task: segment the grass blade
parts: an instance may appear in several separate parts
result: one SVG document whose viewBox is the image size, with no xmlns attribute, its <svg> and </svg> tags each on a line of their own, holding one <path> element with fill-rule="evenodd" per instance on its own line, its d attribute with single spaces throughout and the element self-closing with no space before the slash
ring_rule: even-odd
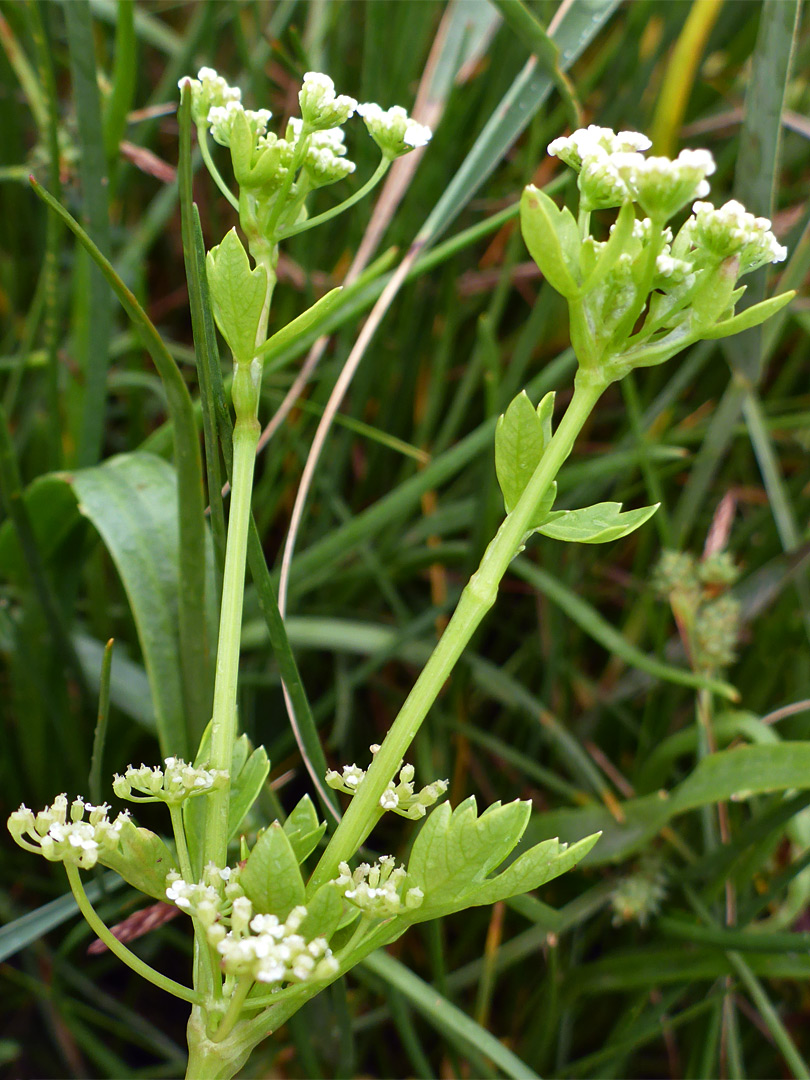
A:
<svg viewBox="0 0 810 1080">
<path fill-rule="evenodd" d="M 206 617 L 205 525 L 201 459 L 193 403 L 179 368 L 144 310 L 91 238 L 72 216 L 31 177 L 34 191 L 74 234 L 98 266 L 138 331 L 142 334 L 165 388 L 170 416 L 174 430 L 174 457 L 178 480 L 177 495 L 178 503 L 180 572 L 178 586 L 182 671 L 188 731 L 192 741 L 199 739 L 209 719 L 213 688 L 213 668 Z"/>
</svg>

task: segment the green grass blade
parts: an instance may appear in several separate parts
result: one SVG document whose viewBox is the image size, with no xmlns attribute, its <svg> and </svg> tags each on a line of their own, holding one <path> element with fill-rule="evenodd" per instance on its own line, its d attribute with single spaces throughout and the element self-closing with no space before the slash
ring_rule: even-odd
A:
<svg viewBox="0 0 810 1080">
<path fill-rule="evenodd" d="M 399 991 L 428 1022 L 462 1049 L 468 1046 L 473 1048 L 479 1055 L 490 1060 L 507 1076 L 516 1080 L 539 1080 L 538 1075 L 491 1034 L 393 957 L 381 950 L 363 960 L 364 966 Z"/>
<path fill-rule="evenodd" d="M 419 232 L 417 242 L 432 242 L 451 224 L 524 130 L 553 87 L 552 77 L 531 60 L 518 76 L 484 127 L 462 165 L 446 188 Z M 618 0 L 580 0 L 566 8 L 551 36 L 560 53 L 560 69 L 565 71 L 593 39 L 618 6 Z"/>
<path fill-rule="evenodd" d="M 177 476 L 180 575 L 178 579 L 181 656 L 188 733 L 192 741 L 198 740 L 209 720 L 213 686 L 213 666 L 206 614 L 206 538 L 201 459 L 194 409 L 186 384 L 176 363 L 145 311 L 86 232 L 64 208 L 32 178 L 33 190 L 62 220 L 74 234 L 100 269 L 136 328 L 141 334 L 163 382 L 174 432 L 174 457 Z"/>
<path fill-rule="evenodd" d="M 88 783 L 91 803 L 99 806 L 104 800 L 102 796 L 102 780 L 103 760 L 109 715 L 111 672 L 113 641 L 111 638 L 105 647 L 100 679 L 98 711 L 94 735 L 92 756 Z"/>
<path fill-rule="evenodd" d="M 590 605 L 570 590 L 555 576 L 520 556 L 511 564 L 515 574 L 542 592 L 560 606 L 571 619 L 610 652 L 632 666 L 663 680 L 688 687 L 708 689 L 729 700 L 735 701 L 739 699 L 738 691 L 734 687 L 723 681 L 675 667 L 646 654 L 629 642 Z"/>
<path fill-rule="evenodd" d="M 105 149 L 92 24 L 88 0 L 74 0 L 64 8 L 66 20 L 71 70 L 80 145 L 79 170 L 82 186 L 82 215 L 88 234 L 105 257 L 110 257 L 110 230 L 108 200 L 109 179 Z M 86 293 L 82 300 L 86 314 L 81 324 L 86 328 L 78 334 L 79 364 L 84 376 L 77 455 L 78 466 L 85 467 L 97 463 L 101 457 L 104 432 L 112 313 L 109 295 L 104 288 L 102 272 L 98 266 L 90 264 L 86 280 L 79 277 L 78 282 L 86 283 Z"/>
<path fill-rule="evenodd" d="M 103 139 L 108 160 L 112 163 L 117 159 L 119 145 L 126 131 L 127 116 L 132 107 L 136 85 L 137 63 L 137 42 L 134 26 L 136 5 L 128 0 L 119 0 L 117 10 L 112 87 L 103 109 Z"/>
<path fill-rule="evenodd" d="M 180 198 L 182 236 L 198 376 L 199 382 L 211 522 L 221 572 L 224 561 L 226 534 L 224 510 L 222 498 L 222 479 L 216 410 L 210 373 L 220 366 L 220 362 L 207 288 L 204 248 L 199 220 L 192 194 L 190 94 L 184 90 L 178 115 L 180 127 L 180 143 L 178 165 L 178 179 Z"/>
</svg>

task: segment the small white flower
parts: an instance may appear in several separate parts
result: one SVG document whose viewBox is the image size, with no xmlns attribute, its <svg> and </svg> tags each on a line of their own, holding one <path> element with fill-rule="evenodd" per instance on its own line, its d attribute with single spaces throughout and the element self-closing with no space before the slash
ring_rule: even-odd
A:
<svg viewBox="0 0 810 1080">
<path fill-rule="evenodd" d="M 767 263 L 784 261 L 787 254 L 787 248 L 779 244 L 771 229 L 770 219 L 751 215 L 738 200 L 730 200 L 717 210 L 710 202 L 696 202 L 693 207 L 694 216 L 687 221 L 683 229 L 699 253 L 702 249 L 716 259 L 738 256 L 740 261 L 740 275 L 749 272 Z"/>
<path fill-rule="evenodd" d="M 353 873 L 347 863 L 340 863 L 340 876 L 333 882 L 345 898 L 366 914 L 375 918 L 388 918 L 419 906 L 425 897 L 418 887 L 407 887 L 408 877 L 404 867 L 397 867 L 394 856 L 382 856 L 375 864 L 361 863 Z"/>
<path fill-rule="evenodd" d="M 408 116 L 406 110 L 400 106 L 393 106 L 385 111 L 377 103 L 366 103 L 357 106 L 357 112 L 363 119 L 369 132 L 382 151 L 384 155 L 392 159 L 400 156 L 415 148 L 426 146 L 432 138 L 432 131 L 425 125 L 420 124 Z"/>
<path fill-rule="evenodd" d="M 569 136 L 556 138 L 548 146 L 549 155 L 558 157 L 572 168 L 579 170 L 586 159 L 621 152 L 647 150 L 651 145 L 649 138 L 641 133 L 630 131 L 615 132 L 611 129 L 590 124 L 587 128 L 578 129 Z"/>
<path fill-rule="evenodd" d="M 224 786 L 228 779 L 228 772 L 224 770 L 212 770 L 188 765 L 182 758 L 168 757 L 164 761 L 165 769 L 141 765 L 138 769 L 130 764 L 123 775 L 115 774 L 113 782 L 113 791 L 121 798 L 136 802 L 152 802 L 161 801 L 175 805 L 190 797 L 203 794 Z M 133 791 L 142 793 L 133 795 Z"/>
<path fill-rule="evenodd" d="M 399 804 L 399 797 L 394 790 L 387 789 L 380 798 L 380 805 L 385 810 L 395 810 Z"/>
<path fill-rule="evenodd" d="M 50 861 L 67 863 L 85 869 L 93 868 L 104 849 L 110 851 L 117 847 L 122 826 L 129 818 L 128 812 L 121 813 L 112 822 L 108 817 L 109 805 L 94 806 L 77 797 L 70 805 L 68 818 L 67 796 L 63 793 L 36 815 L 24 804 L 8 818 L 8 828 L 15 841 L 26 850 L 42 855 Z M 84 819 L 85 813 L 89 814 L 89 820 Z"/>
<path fill-rule="evenodd" d="M 240 921 L 238 926 L 231 916 L 231 930 L 224 933 L 221 924 L 216 924 L 207 929 L 208 939 L 222 957 L 222 967 L 229 975 L 248 975 L 257 981 L 270 985 L 297 981 L 302 982 L 323 980 L 337 973 L 339 967 L 323 937 L 307 941 L 298 931 L 307 915 L 306 907 L 298 906 L 291 911 L 283 923 L 273 914 L 256 914 L 247 925 Z"/>
<path fill-rule="evenodd" d="M 197 123 L 201 123 L 206 120 L 212 107 L 224 106 L 229 102 L 239 102 L 241 98 L 241 90 L 237 87 L 233 87 L 211 67 L 200 67 L 196 80 L 187 76 L 179 80 L 178 87 L 182 90 L 185 85 L 190 88 L 192 96 L 192 112 Z"/>
<path fill-rule="evenodd" d="M 335 95 L 334 83 L 329 76 L 318 72 L 308 72 L 304 75 L 302 88 L 299 93 L 299 100 L 303 121 L 310 130 L 318 130 L 334 128 L 342 124 L 353 115 L 358 105 L 357 100 L 347 95 Z"/>
<path fill-rule="evenodd" d="M 631 195 L 650 216 L 665 221 L 693 199 L 708 193 L 709 187 L 705 177 L 714 173 L 716 167 L 711 154 L 706 150 L 683 150 L 674 161 L 664 157 L 645 158 L 638 152 L 617 153 L 612 155 L 611 162 L 625 183 Z"/>
</svg>

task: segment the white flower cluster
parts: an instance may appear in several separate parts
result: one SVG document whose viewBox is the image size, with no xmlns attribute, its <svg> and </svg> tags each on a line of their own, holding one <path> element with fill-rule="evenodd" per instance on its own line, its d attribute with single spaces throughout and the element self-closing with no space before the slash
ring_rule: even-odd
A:
<svg viewBox="0 0 810 1080">
<path fill-rule="evenodd" d="M 330 979 L 339 972 L 339 965 L 324 937 L 317 937 L 308 942 L 299 931 L 308 910 L 303 906 L 294 907 L 283 924 L 275 915 L 265 914 L 252 915 L 250 903 L 245 897 L 233 902 L 232 930 L 227 932 L 220 922 L 208 929 L 208 939 L 222 957 L 222 966 L 227 975 L 248 976 L 261 983 L 303 982 Z"/>
<path fill-rule="evenodd" d="M 370 134 L 385 155 L 392 159 L 400 156 L 416 148 L 426 146 L 432 138 L 432 132 L 430 128 L 410 118 L 404 108 L 395 105 L 385 111 L 377 103 L 366 103 L 357 106 L 357 112 L 363 119 Z"/>
<path fill-rule="evenodd" d="M 340 126 L 313 131 L 308 137 L 302 165 L 309 188 L 315 188 L 324 186 L 345 178 L 355 172 L 355 164 L 346 158 L 345 135 Z M 286 134 L 286 141 L 293 151 L 302 136 L 304 123 L 300 118 L 290 118 Z"/>
<path fill-rule="evenodd" d="M 118 797 L 135 802 L 164 802 L 175 806 L 190 797 L 201 795 L 226 786 L 229 776 L 227 770 L 198 768 L 188 764 L 182 758 L 168 757 L 164 761 L 165 768 L 147 766 L 143 764 L 139 768 L 129 765 L 123 776 L 116 773 L 113 780 L 113 791 Z M 143 794 L 133 795 L 133 789 Z"/>
<path fill-rule="evenodd" d="M 170 872 L 166 878 L 167 887 L 165 891 L 166 898 L 191 916 L 198 919 L 207 927 L 213 926 L 218 920 L 230 917 L 234 903 L 245 896 L 239 881 L 238 869 L 218 868 L 212 861 L 204 867 L 202 882 L 186 882 L 177 871 Z"/>
<path fill-rule="evenodd" d="M 675 160 L 664 157 L 645 158 L 642 152 L 651 146 L 650 140 L 641 133 L 629 131 L 615 133 L 610 129 L 591 125 L 568 136 L 555 139 L 548 147 L 549 154 L 558 157 L 580 173 L 578 182 L 581 194 L 582 208 L 587 211 L 618 206 L 629 199 L 638 202 L 646 213 L 661 220 L 666 220 L 693 199 L 703 197 L 710 190 L 705 178 L 715 172 L 715 162 L 707 150 L 683 150 Z"/>
<path fill-rule="evenodd" d="M 367 915 L 377 918 L 388 918 L 419 907 L 424 900 L 424 892 L 417 886 L 407 887 L 408 877 L 404 867 L 397 867 L 394 856 L 382 856 L 375 864 L 361 863 L 353 873 L 348 863 L 344 862 L 339 864 L 340 875 L 335 881 L 343 896 Z"/>
<path fill-rule="evenodd" d="M 740 275 L 749 272 L 767 263 L 781 262 L 786 258 L 787 248 L 779 244 L 771 229 L 771 221 L 763 217 L 757 217 L 746 211 L 744 206 L 736 200 L 730 200 L 718 209 L 711 202 L 696 202 L 693 206 L 693 217 L 688 220 L 684 227 L 685 234 L 697 249 L 702 249 L 719 259 L 738 256 L 740 260 Z"/>
<path fill-rule="evenodd" d="M 225 79 L 212 68 L 204 66 L 200 68 L 196 79 L 187 76 L 178 81 L 178 85 L 181 90 L 186 86 L 190 88 L 192 96 L 192 112 L 196 121 L 200 123 L 207 121 L 211 109 L 215 107 L 222 107 L 232 102 L 239 102 L 241 98 L 241 90 L 237 87 L 230 86 Z"/>
<path fill-rule="evenodd" d="M 398 784 L 391 780 L 379 800 L 382 809 L 391 811 L 413 820 L 418 820 L 425 816 L 427 807 L 432 806 L 448 789 L 448 780 L 437 780 L 415 793 L 413 782 L 415 771 L 413 766 L 405 764 L 400 770 Z M 328 785 L 334 789 L 354 795 L 367 772 L 354 764 L 344 766 L 340 773 L 335 770 L 328 770 L 325 778 Z M 376 753 L 379 748 L 375 743 L 371 748 L 372 754 Z"/>
<path fill-rule="evenodd" d="M 66 794 L 58 795 L 53 804 L 36 814 L 23 804 L 8 818 L 8 828 L 15 841 L 26 850 L 43 855 L 49 861 L 70 863 L 84 869 L 90 869 L 97 863 L 100 851 L 113 849 L 117 846 L 122 826 L 130 818 L 129 811 L 122 812 L 112 821 L 108 818 L 109 804 L 95 806 L 78 797 L 69 806 Z"/>
<path fill-rule="evenodd" d="M 245 109 L 240 101 L 230 100 L 225 105 L 212 107 L 209 111 L 206 118 L 211 130 L 213 138 L 221 145 L 227 147 L 231 145 L 234 124 L 238 117 L 247 119 L 253 143 L 257 144 L 260 137 L 265 135 L 272 113 L 266 109 L 253 110 Z"/>
<path fill-rule="evenodd" d="M 569 136 L 556 138 L 548 145 L 548 154 L 559 158 L 574 169 L 579 170 L 587 159 L 623 152 L 643 151 L 650 148 L 652 144 L 648 137 L 641 133 L 630 131 L 615 132 L 611 129 L 590 124 L 587 128 L 579 129 Z"/>
<path fill-rule="evenodd" d="M 303 122 L 310 131 L 320 131 L 338 127 L 347 121 L 358 108 L 357 100 L 347 95 L 335 95 L 334 81 L 327 75 L 317 72 L 307 72 L 303 78 L 303 82 L 299 95 L 299 102 Z"/>
</svg>

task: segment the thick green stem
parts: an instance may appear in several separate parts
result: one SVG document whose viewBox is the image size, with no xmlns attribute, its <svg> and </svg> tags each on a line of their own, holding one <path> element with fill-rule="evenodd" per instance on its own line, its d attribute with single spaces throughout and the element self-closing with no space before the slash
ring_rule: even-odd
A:
<svg viewBox="0 0 810 1080">
<path fill-rule="evenodd" d="M 247 549 L 256 450 L 261 431 L 257 416 L 262 372 L 261 359 L 241 360 L 236 358 L 232 393 L 236 414 L 233 438 L 233 468 L 230 509 L 223 580 L 213 707 L 210 767 L 231 771 L 233 746 L 237 731 L 237 690 Z M 213 861 L 218 868 L 227 865 L 228 820 L 230 787 L 226 786 L 208 795 L 203 862 Z M 256 350 L 264 343 L 275 278 L 271 255 L 267 252 L 267 259 L 260 261 L 267 271 L 267 291 L 255 341 Z"/>
<path fill-rule="evenodd" d="M 472 635 L 494 602 L 500 581 L 523 542 L 536 507 L 572 450 L 576 438 L 605 387 L 605 382 L 599 375 L 581 369 L 577 375 L 574 394 L 567 411 L 518 503 L 506 519 L 486 551 L 479 567 L 463 591 L 457 607 L 444 633 L 399 713 L 313 874 L 308 890 L 310 894 L 337 874 L 339 863 L 350 859 L 362 844 L 374 822 L 380 797 L 394 774 L 429 710 Z"/>
<path fill-rule="evenodd" d="M 78 868 L 69 864 L 64 864 L 71 890 L 81 913 L 101 941 L 107 946 L 109 950 L 134 971 L 148 981 L 171 994 L 193 1004 L 201 1000 L 200 994 L 178 983 L 157 971 L 145 962 L 119 941 L 98 915 L 87 897 Z"/>
<path fill-rule="evenodd" d="M 256 418 L 244 418 L 236 421 L 233 439 L 233 477 L 220 618 L 211 744 L 211 768 L 230 770 L 233 747 L 237 729 L 237 688 L 248 532 L 256 448 L 260 434 L 260 426 Z M 226 865 L 228 833 L 229 790 L 227 786 L 209 793 L 203 863 L 213 861 L 219 868 Z"/>
</svg>

